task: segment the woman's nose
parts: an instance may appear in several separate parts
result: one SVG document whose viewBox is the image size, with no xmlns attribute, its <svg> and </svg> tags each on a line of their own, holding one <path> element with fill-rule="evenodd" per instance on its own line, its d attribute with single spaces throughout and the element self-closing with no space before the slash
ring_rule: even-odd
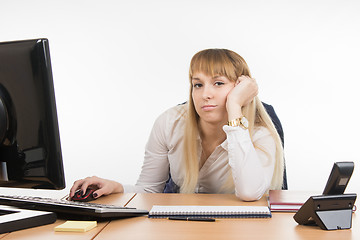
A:
<svg viewBox="0 0 360 240">
<path fill-rule="evenodd" d="M 213 96 L 213 92 L 211 86 L 207 86 L 205 85 L 203 89 L 203 98 L 206 99 L 211 99 Z"/>
</svg>

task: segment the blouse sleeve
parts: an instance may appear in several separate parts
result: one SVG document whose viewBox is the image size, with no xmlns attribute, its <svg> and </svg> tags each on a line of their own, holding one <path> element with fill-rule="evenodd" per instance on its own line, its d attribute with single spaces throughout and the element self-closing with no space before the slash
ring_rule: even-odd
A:
<svg viewBox="0 0 360 240">
<path fill-rule="evenodd" d="M 168 148 L 166 142 L 167 116 L 166 112 L 158 117 L 155 122 L 145 148 L 145 155 L 143 164 L 141 172 L 136 185 L 124 185 L 124 192 L 147 192 L 152 193 L 163 192 L 164 187 L 167 180 L 168 180 L 169 174 Z"/>
<path fill-rule="evenodd" d="M 252 141 L 248 130 L 245 130 L 239 127 L 224 126 L 223 128 L 227 135 L 227 144 L 229 160 L 229 164 L 231 168 L 235 186 L 235 193 L 238 198 L 245 201 L 251 201 L 260 199 L 263 195 L 270 187 L 274 170 L 275 163 L 276 147 L 275 142 L 267 129 L 263 127 L 258 128 L 253 137 L 253 141 Z"/>
</svg>

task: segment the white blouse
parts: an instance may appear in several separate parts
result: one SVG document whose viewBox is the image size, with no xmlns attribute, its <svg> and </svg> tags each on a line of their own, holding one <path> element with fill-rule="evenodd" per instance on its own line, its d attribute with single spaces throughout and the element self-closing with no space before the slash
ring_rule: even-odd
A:
<svg viewBox="0 0 360 240">
<path fill-rule="evenodd" d="M 275 162 L 276 145 L 269 131 L 263 127 L 259 127 L 255 129 L 251 140 L 248 130 L 245 130 L 239 127 L 231 127 L 226 125 L 222 127 L 228 138 L 214 150 L 199 171 L 198 181 L 195 193 L 225 193 L 224 186 L 229 180 L 230 174 L 230 167 L 235 187 L 235 195 L 242 200 L 248 201 L 260 199 L 265 192 L 269 189 L 274 170 Z M 136 185 L 124 185 L 124 192 L 163 192 L 170 171 L 172 179 L 177 186 L 181 186 L 184 178 L 184 171 L 182 166 L 183 152 L 183 138 L 185 122 L 183 114 L 187 107 L 187 104 L 176 106 L 166 111 L 158 117 L 151 132 L 145 151 L 145 155 L 141 173 Z M 201 141 L 199 136 L 197 141 Z M 203 149 L 199 149 L 199 154 Z"/>
</svg>

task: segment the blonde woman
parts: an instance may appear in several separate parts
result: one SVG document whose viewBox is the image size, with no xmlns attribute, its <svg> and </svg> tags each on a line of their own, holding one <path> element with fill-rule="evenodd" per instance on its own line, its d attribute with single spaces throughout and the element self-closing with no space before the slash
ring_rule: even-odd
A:
<svg viewBox="0 0 360 240">
<path fill-rule="evenodd" d="M 171 184 L 182 193 L 234 193 L 240 200 L 249 201 L 260 199 L 269 189 L 282 189 L 284 165 L 283 158 L 283 150 L 281 141 L 272 121 L 258 97 L 258 87 L 256 81 L 251 77 L 249 69 L 243 58 L 235 52 L 225 49 L 208 49 L 199 52 L 192 58 L 189 71 L 190 87 L 189 100 L 184 104 L 176 106 L 161 114 L 155 122 L 147 144 L 142 170 L 136 185 L 123 185 L 114 181 L 96 177 L 90 177 L 76 181 L 70 191 L 72 197 L 77 189 L 81 189 L 84 193 L 89 186 L 98 188 L 93 195 L 97 197 L 113 193 L 130 192 L 163 192 L 166 183 L 171 175 Z"/>
</svg>

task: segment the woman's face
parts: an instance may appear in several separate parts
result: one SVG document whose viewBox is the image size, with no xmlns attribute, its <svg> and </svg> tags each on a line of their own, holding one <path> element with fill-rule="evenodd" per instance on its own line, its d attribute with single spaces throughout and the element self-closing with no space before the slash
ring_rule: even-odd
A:
<svg viewBox="0 0 360 240">
<path fill-rule="evenodd" d="M 192 80 L 192 97 L 195 107 L 196 111 L 200 117 L 200 121 L 216 124 L 221 123 L 226 123 L 228 118 L 226 108 L 226 104 L 227 96 L 234 87 L 235 83 L 227 78 L 228 77 L 218 75 L 213 77 L 205 74 L 201 72 L 198 72 L 193 75 Z"/>
</svg>

